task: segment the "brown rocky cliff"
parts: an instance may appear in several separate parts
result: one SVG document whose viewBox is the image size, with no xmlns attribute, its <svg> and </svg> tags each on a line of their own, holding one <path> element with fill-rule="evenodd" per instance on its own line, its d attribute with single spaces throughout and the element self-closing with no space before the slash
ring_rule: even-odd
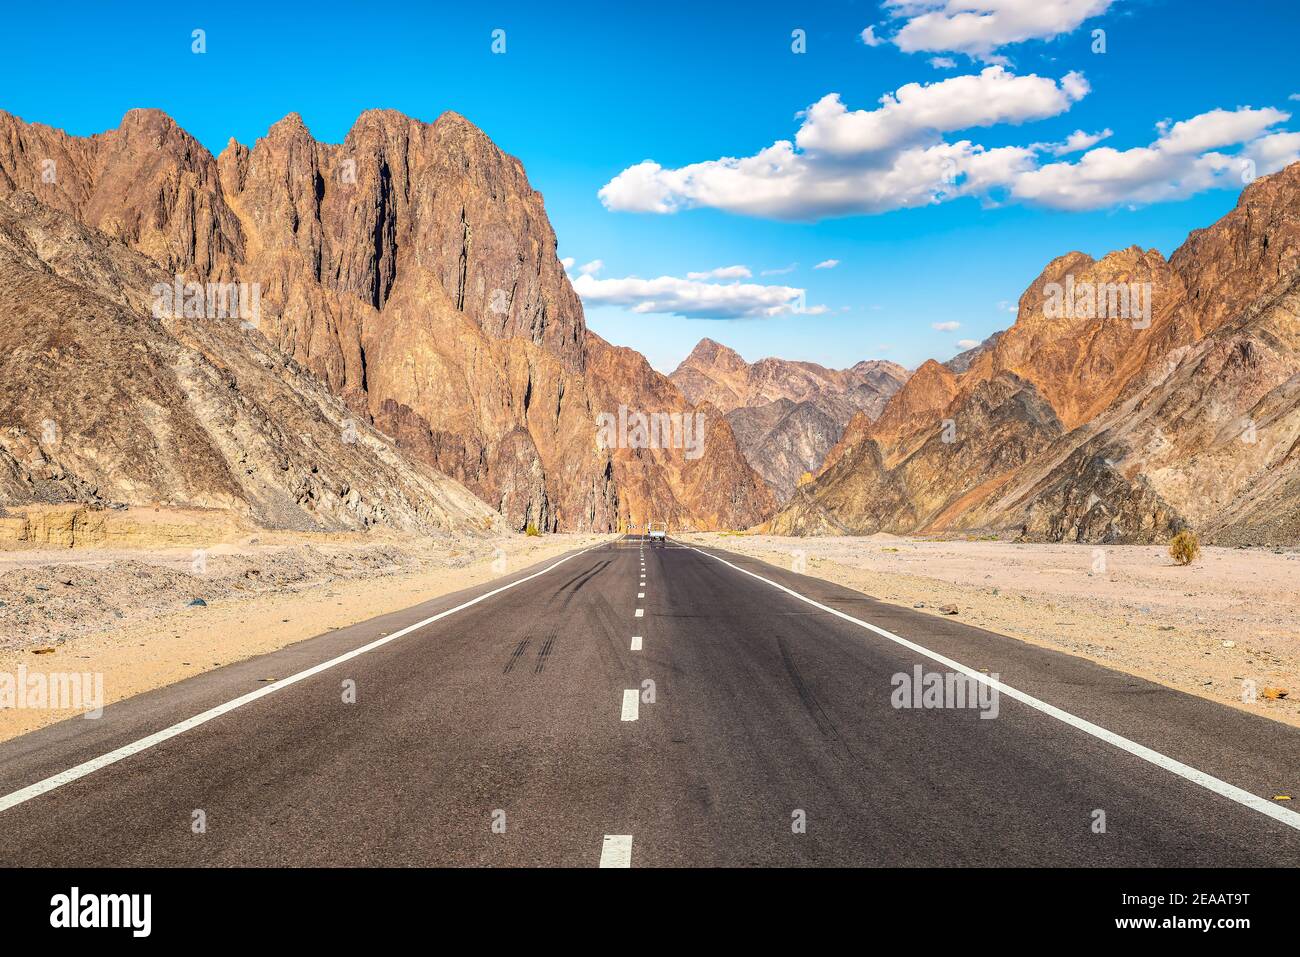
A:
<svg viewBox="0 0 1300 957">
<path fill-rule="evenodd" d="M 0 197 L 22 189 L 189 279 L 255 281 L 262 290 L 260 332 L 283 354 L 315 374 L 358 413 L 397 439 L 401 448 L 465 482 L 517 527 L 613 529 L 620 511 L 640 499 L 675 502 L 680 513 L 707 525 L 725 513 L 744 526 L 762 517 L 739 506 L 695 516 L 668 473 L 643 475 L 636 492 L 619 493 L 607 462 L 593 446 L 595 397 L 637 390 L 621 382 L 596 383 L 588 374 L 588 340 L 580 303 L 556 256 L 556 241 L 539 194 L 530 187 L 520 161 L 504 153 L 462 116 L 448 112 L 430 125 L 388 110 L 363 113 L 341 145 L 317 143 L 296 114 L 275 124 L 251 149 L 232 141 L 216 159 L 161 112 L 141 109 L 128 114 L 118 129 L 83 140 L 0 113 Z M 716 455 L 736 457 L 730 464 L 742 478 L 749 466 L 723 443 Z M 43 158 L 54 158 L 57 181 L 42 182 Z"/>
<path fill-rule="evenodd" d="M 235 322 L 153 315 L 152 287 L 172 279 L 157 262 L 19 191 L 0 201 L 0 293 L 10 305 L 0 336 L 0 505 L 78 502 L 98 509 L 110 505 L 173 505 L 213 515 L 216 525 L 330 531 L 385 527 L 421 533 L 484 533 L 501 520 L 467 490 L 429 467 L 402 456 L 390 441 L 357 419 L 319 381 Z"/>
<path fill-rule="evenodd" d="M 752 525 L 773 512 L 777 503 L 770 489 L 746 463 L 727 420 L 717 408 L 707 403 L 695 406 L 688 402 L 670 379 L 657 372 L 634 350 L 611 345 L 588 331 L 589 374 L 598 411 L 616 416 L 623 405 L 630 411 L 659 412 L 688 416 L 705 430 L 698 456 L 686 448 L 611 449 L 609 453 L 615 483 L 620 495 L 620 520 L 643 527 L 646 520 L 665 521 L 675 528 L 742 528 Z"/>
<path fill-rule="evenodd" d="M 793 532 L 990 530 L 1052 540 L 1156 542 L 1191 524 L 1209 541 L 1262 544 L 1300 541 L 1300 253 L 1300 163 L 1247 186 L 1233 211 L 1212 226 L 1195 232 L 1167 261 L 1156 252 L 1130 247 L 1097 260 L 1076 252 L 1054 259 L 1021 298 L 1017 322 L 989 347 L 978 351 L 955 379 L 924 365 L 892 400 L 876 423 L 855 419 L 814 484 L 802 488 L 770 527 Z M 1049 316 L 1042 310 L 1048 284 L 1069 278 L 1077 284 L 1151 283 L 1150 323 L 1112 314 Z M 940 431 L 944 418 L 956 426 L 947 442 Z"/>
</svg>

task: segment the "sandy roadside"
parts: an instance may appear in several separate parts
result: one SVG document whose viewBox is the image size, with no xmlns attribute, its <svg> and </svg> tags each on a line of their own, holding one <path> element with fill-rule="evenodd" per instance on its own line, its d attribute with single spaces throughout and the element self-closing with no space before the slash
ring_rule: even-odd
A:
<svg viewBox="0 0 1300 957">
<path fill-rule="evenodd" d="M 682 538 L 754 557 L 789 569 L 802 559 L 804 573 L 934 615 L 943 604 L 957 604 L 961 621 L 1038 645 L 1064 651 L 1161 684 L 1300 727 L 1300 624 L 1295 611 L 1300 588 L 1300 550 L 1206 548 L 1200 560 L 1188 568 L 1174 565 L 1163 546 L 1108 546 L 1029 544 L 976 541 L 933 541 L 890 536 L 806 538 L 696 533 Z M 1254 681 L 1256 701 L 1242 700 L 1246 681 Z M 1265 689 L 1286 689 L 1288 697 L 1270 701 Z"/>
<path fill-rule="evenodd" d="M 595 535 L 549 535 L 540 537 L 517 536 L 453 544 L 388 543 L 367 547 L 276 545 L 211 549 L 202 577 L 191 572 L 191 549 L 150 553 L 65 549 L 0 553 L 0 584 L 43 601 L 57 601 L 61 587 L 78 589 L 77 601 L 66 599 L 70 623 L 63 634 L 31 640 L 31 632 L 0 634 L 0 676 L 26 674 L 102 674 L 104 705 L 162 687 L 222 665 L 272 652 L 295 642 L 507 575 L 538 562 L 609 538 Z M 6 740 L 84 711 L 31 706 L 0 710 L 0 740 Z M 119 627 L 105 627 L 104 605 L 125 595 L 139 618 Z M 127 582 L 160 580 L 170 595 L 169 605 L 156 600 L 157 587 L 138 596 L 124 590 Z M 206 606 L 189 607 L 190 594 L 210 594 Z M 304 575 L 299 567 L 306 552 L 315 575 Z M 276 586 L 276 577 L 291 583 Z"/>
</svg>

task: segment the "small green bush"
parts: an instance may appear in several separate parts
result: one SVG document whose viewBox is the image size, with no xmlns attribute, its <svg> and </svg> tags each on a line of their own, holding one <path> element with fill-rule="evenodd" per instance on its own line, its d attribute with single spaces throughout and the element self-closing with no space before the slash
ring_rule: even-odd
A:
<svg viewBox="0 0 1300 957">
<path fill-rule="evenodd" d="M 529 522 L 526 527 L 525 532 L 526 536 L 538 536 L 541 534 L 534 523 Z"/>
</svg>

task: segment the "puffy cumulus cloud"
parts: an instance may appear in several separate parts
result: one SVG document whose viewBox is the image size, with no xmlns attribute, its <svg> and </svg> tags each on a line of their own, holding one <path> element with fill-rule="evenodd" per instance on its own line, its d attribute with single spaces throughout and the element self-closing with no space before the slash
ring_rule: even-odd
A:
<svg viewBox="0 0 1300 957">
<path fill-rule="evenodd" d="M 1065 210 L 1086 210 L 1121 205 L 1140 205 L 1183 198 L 1211 188 L 1238 188 L 1258 175 L 1268 174 L 1300 158 L 1300 134 L 1268 131 L 1271 127 L 1290 118 L 1289 114 L 1275 109 L 1242 107 L 1232 112 L 1218 109 L 1175 123 L 1158 125 L 1159 136 L 1151 145 L 1123 150 L 1103 146 L 1086 151 L 1077 161 L 1052 163 L 1021 173 L 1011 182 L 1010 195 L 1016 199 Z M 1219 151 L 1228 146 L 1237 150 L 1232 155 Z"/>
<path fill-rule="evenodd" d="M 600 272 L 604 268 L 604 264 L 602 260 L 596 259 L 585 264 L 578 268 L 582 276 L 593 276 Z"/>
<path fill-rule="evenodd" d="M 807 307 L 805 289 L 792 287 L 739 282 L 719 283 L 665 276 L 647 280 L 635 277 L 598 279 L 590 275 L 581 275 L 572 285 L 587 306 L 606 305 L 621 306 L 639 314 L 655 313 L 676 315 L 688 318 L 719 319 L 761 318 L 798 314 L 821 314 L 827 311 L 825 306 Z"/>
<path fill-rule="evenodd" d="M 1096 145 L 1114 133 L 1077 130 L 1063 142 L 987 148 L 966 138 L 948 140 L 947 135 L 977 127 L 1022 123 L 1059 115 L 1089 92 L 1087 79 L 1075 72 L 1056 80 L 1035 75 L 1017 76 L 1000 67 L 988 67 L 979 73 L 906 86 L 882 97 L 876 110 L 849 110 L 836 93 L 826 95 L 800 114 L 801 124 L 793 140 L 780 140 L 750 156 L 720 158 L 671 169 L 649 160 L 624 170 L 598 192 L 608 210 L 669 213 L 700 206 L 779 220 L 812 221 L 836 216 L 867 215 L 940 203 L 968 195 L 997 203 L 1006 199 L 1055 208 L 1081 210 L 1180 199 L 1205 189 L 1236 187 L 1300 158 L 1294 133 L 1273 129 L 1291 116 L 1274 108 L 1216 109 L 1178 122 L 1162 121 L 1154 144 L 1125 150 Z M 1043 162 L 1077 152 L 1077 159 Z"/>
<path fill-rule="evenodd" d="M 722 279 L 746 279 L 752 276 L 750 269 L 742 265 L 733 265 L 700 272 L 687 272 L 687 278 L 693 280 Z"/>
<path fill-rule="evenodd" d="M 1253 139 L 1270 127 L 1289 118 L 1289 114 L 1273 108 L 1258 109 L 1240 108 L 1235 111 L 1216 109 L 1170 125 L 1162 124 L 1157 128 L 1161 130 L 1160 147 L 1170 154 L 1189 154 L 1237 144 Z"/>
<path fill-rule="evenodd" d="M 875 34 L 875 27 L 869 25 L 860 33 L 859 38 L 867 47 L 876 47 L 881 45 L 886 41 Z"/>
<path fill-rule="evenodd" d="M 942 134 L 973 127 L 1041 119 L 1063 112 L 1089 91 L 1083 76 L 1071 72 L 1059 81 L 1033 75 L 1018 77 L 996 66 L 977 74 L 945 79 L 926 85 L 911 83 L 881 98 L 878 109 L 849 111 L 837 94 L 829 94 L 805 111 L 794 142 L 781 140 L 749 157 L 726 157 L 671 169 L 649 160 L 626 169 L 598 191 L 607 209 L 666 214 L 693 207 L 710 207 L 741 214 L 791 220 L 811 220 L 832 216 L 875 213 L 926 205 L 1003 184 L 1035 163 L 1033 147 L 1003 147 L 989 150 L 968 140 L 945 142 Z"/>
<path fill-rule="evenodd" d="M 1074 31 L 1086 20 L 1104 13 L 1115 0 L 885 0 L 885 9 L 900 26 L 890 39 L 902 52 L 956 52 L 989 60 L 1005 61 L 1002 57 L 993 58 L 994 51 L 1006 46 L 1030 40 L 1048 40 Z"/>
<path fill-rule="evenodd" d="M 560 260 L 562 266 L 566 271 L 572 268 L 576 261 L 573 257 L 566 257 Z"/>
<path fill-rule="evenodd" d="M 964 351 L 966 350 L 972 349 L 981 344 L 978 340 L 970 339 L 961 339 L 956 341 L 956 347 Z"/>
<path fill-rule="evenodd" d="M 942 56 L 944 57 L 933 57 L 928 60 L 929 65 L 935 69 L 955 69 L 957 66 L 957 61 L 950 57 Z"/>
<path fill-rule="evenodd" d="M 1258 138 L 1246 147 L 1242 152 L 1242 156 L 1256 164 L 1255 175 L 1262 175 L 1279 170 L 1300 158 L 1300 133 L 1292 132 L 1277 132 Z"/>
<path fill-rule="evenodd" d="M 1007 123 L 1015 124 L 1057 116 L 1089 92 L 1089 85 L 1083 75 L 1072 71 L 1059 82 L 1032 74 L 1020 77 L 999 66 L 991 66 L 976 74 L 954 77 L 927 84 L 911 83 L 881 97 L 878 109 L 849 111 L 835 93 L 826 95 L 804 113 L 804 122 L 796 136 L 796 145 L 802 149 L 841 156 L 884 151 L 927 140 L 934 134 Z"/>
</svg>

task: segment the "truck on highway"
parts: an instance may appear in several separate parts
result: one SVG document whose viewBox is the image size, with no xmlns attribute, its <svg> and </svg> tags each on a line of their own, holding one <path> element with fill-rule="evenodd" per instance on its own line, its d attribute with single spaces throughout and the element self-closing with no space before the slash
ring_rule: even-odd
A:
<svg viewBox="0 0 1300 957">
<path fill-rule="evenodd" d="M 666 522 L 660 522 L 648 521 L 647 528 L 648 537 L 652 540 L 666 540 Z"/>
</svg>

